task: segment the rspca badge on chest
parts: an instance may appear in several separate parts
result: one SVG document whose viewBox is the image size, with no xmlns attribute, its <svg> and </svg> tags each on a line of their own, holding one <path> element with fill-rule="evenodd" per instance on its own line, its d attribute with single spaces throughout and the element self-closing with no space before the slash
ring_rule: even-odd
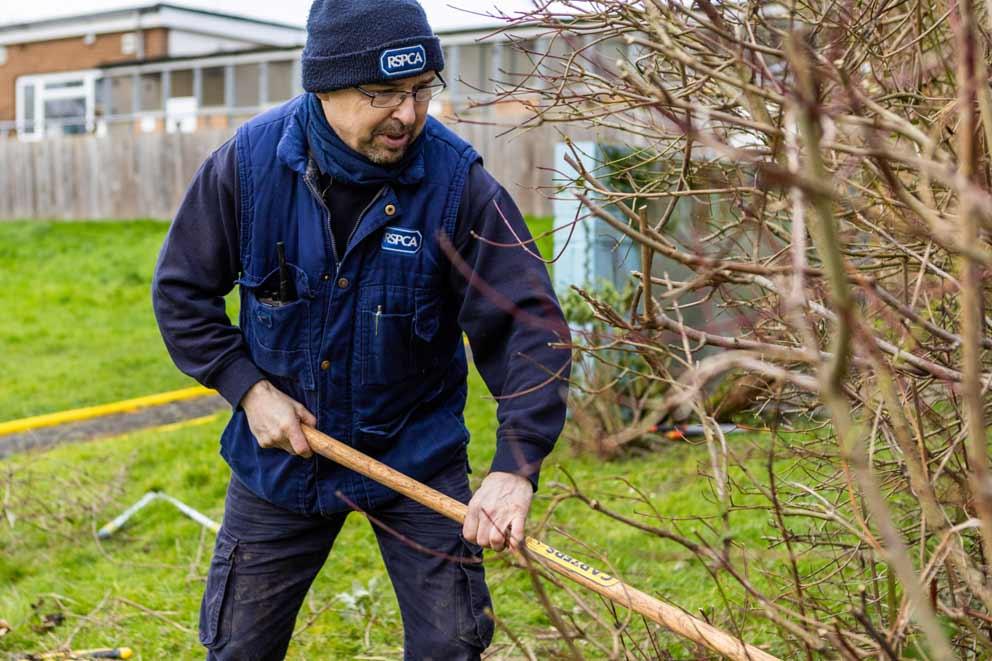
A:
<svg viewBox="0 0 992 661">
<path fill-rule="evenodd" d="M 381 248 L 386 251 L 410 255 L 414 255 L 418 253 L 422 244 L 422 234 L 418 231 L 392 227 L 386 227 L 381 244 Z"/>
<path fill-rule="evenodd" d="M 408 47 L 384 50 L 380 57 L 380 68 L 383 74 L 389 77 L 408 76 L 423 71 L 426 65 L 426 53 L 422 44 Z"/>
</svg>

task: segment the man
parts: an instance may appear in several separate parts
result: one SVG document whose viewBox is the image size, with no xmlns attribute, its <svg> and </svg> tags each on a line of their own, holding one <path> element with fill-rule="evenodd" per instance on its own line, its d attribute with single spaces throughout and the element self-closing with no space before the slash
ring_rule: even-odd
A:
<svg viewBox="0 0 992 661">
<path fill-rule="evenodd" d="M 200 639 L 214 659 L 280 659 L 286 651 L 299 607 L 350 510 L 368 513 L 400 605 L 407 659 L 478 659 L 493 635 L 479 546 L 497 550 L 520 544 L 541 462 L 554 445 L 564 420 L 569 351 L 550 345 L 568 341 L 568 332 L 543 263 L 524 247 L 499 247 L 531 239 L 520 213 L 506 191 L 486 172 L 476 151 L 428 115 L 429 99 L 443 88 L 443 51 L 415 0 L 317 0 L 311 8 L 302 66 L 305 94 L 251 120 L 203 164 L 186 194 L 161 252 L 152 289 L 156 316 L 171 355 L 181 369 L 222 394 L 235 409 L 221 440 L 221 452 L 233 471 L 201 610 Z M 463 528 L 363 477 L 312 454 L 300 426 L 310 425 L 463 502 L 470 503 Z M 467 371 L 463 331 L 489 390 L 499 398 L 495 459 L 475 495 L 468 488 L 464 411 Z M 240 285 L 240 324 L 231 326 L 221 297 Z"/>
</svg>

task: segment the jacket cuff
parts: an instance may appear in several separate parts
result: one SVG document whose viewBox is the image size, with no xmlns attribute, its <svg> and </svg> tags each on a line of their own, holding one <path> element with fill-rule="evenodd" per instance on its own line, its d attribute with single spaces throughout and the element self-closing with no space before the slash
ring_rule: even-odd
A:
<svg viewBox="0 0 992 661">
<path fill-rule="evenodd" d="M 264 379 L 263 374 L 248 357 L 239 357 L 224 368 L 211 378 L 212 384 L 208 384 L 219 392 L 229 403 L 233 409 L 237 409 L 243 397 L 254 384 Z"/>
<path fill-rule="evenodd" d="M 533 489 L 537 491 L 541 465 L 544 459 L 550 452 L 551 448 L 549 443 L 543 439 L 535 439 L 531 440 L 518 437 L 498 435 L 495 455 L 491 465 L 490 472 L 505 472 L 519 475 L 526 478 L 531 482 Z"/>
</svg>

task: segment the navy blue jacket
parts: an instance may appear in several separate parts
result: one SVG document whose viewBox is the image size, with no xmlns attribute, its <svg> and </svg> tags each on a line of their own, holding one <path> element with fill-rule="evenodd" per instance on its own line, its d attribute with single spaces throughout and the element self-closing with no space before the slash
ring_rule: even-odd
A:
<svg viewBox="0 0 992 661">
<path fill-rule="evenodd" d="M 252 385 L 264 377 L 317 415 L 319 429 L 416 478 L 426 479 L 464 453 L 469 436 L 463 422 L 467 371 L 462 332 L 468 336 L 475 363 L 498 404 L 497 450 L 491 470 L 524 474 L 536 485 L 541 460 L 551 451 L 564 422 L 570 352 L 548 346 L 570 338 L 544 264 L 521 247 L 499 247 L 531 237 L 508 193 L 485 171 L 475 150 L 431 117 L 423 133 L 422 178 L 382 187 L 359 216 L 347 246 L 336 246 L 330 218 L 317 186 L 321 177 L 308 153 L 299 97 L 248 122 L 203 164 L 186 194 L 160 254 L 153 286 L 154 309 L 166 344 L 178 367 L 205 385 L 217 388 L 235 409 L 222 438 L 222 453 L 242 483 L 269 501 L 299 512 L 335 512 L 348 507 L 335 493 L 370 509 L 394 496 L 393 492 L 317 456 L 308 460 L 256 445 L 238 402 Z M 274 307 L 263 300 L 278 275 L 275 242 L 283 241 L 293 277 L 294 301 Z M 240 284 L 241 316 L 237 327 L 230 324 L 221 298 Z M 450 260 L 440 237 L 451 237 L 456 258 Z"/>
</svg>

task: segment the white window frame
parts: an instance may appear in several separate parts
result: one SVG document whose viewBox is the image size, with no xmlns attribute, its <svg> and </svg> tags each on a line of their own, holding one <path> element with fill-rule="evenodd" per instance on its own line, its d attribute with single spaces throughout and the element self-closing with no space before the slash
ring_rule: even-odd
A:
<svg viewBox="0 0 992 661">
<path fill-rule="evenodd" d="M 83 98 L 85 103 L 85 114 L 84 119 L 87 132 L 93 132 L 95 125 L 96 81 L 102 76 L 98 70 L 81 70 L 81 71 L 23 76 L 17 78 L 15 83 L 16 113 L 16 122 L 18 137 L 23 140 L 41 140 L 46 136 L 47 122 L 44 113 L 46 101 L 54 100 Z M 33 131 L 27 131 L 24 102 L 25 87 L 34 85 Z M 81 81 L 81 87 L 49 90 L 45 88 L 47 84 L 68 82 Z"/>
<path fill-rule="evenodd" d="M 121 46 L 120 51 L 122 55 L 135 55 L 138 51 L 138 46 L 139 34 L 136 32 L 128 32 L 121 35 Z"/>
</svg>

